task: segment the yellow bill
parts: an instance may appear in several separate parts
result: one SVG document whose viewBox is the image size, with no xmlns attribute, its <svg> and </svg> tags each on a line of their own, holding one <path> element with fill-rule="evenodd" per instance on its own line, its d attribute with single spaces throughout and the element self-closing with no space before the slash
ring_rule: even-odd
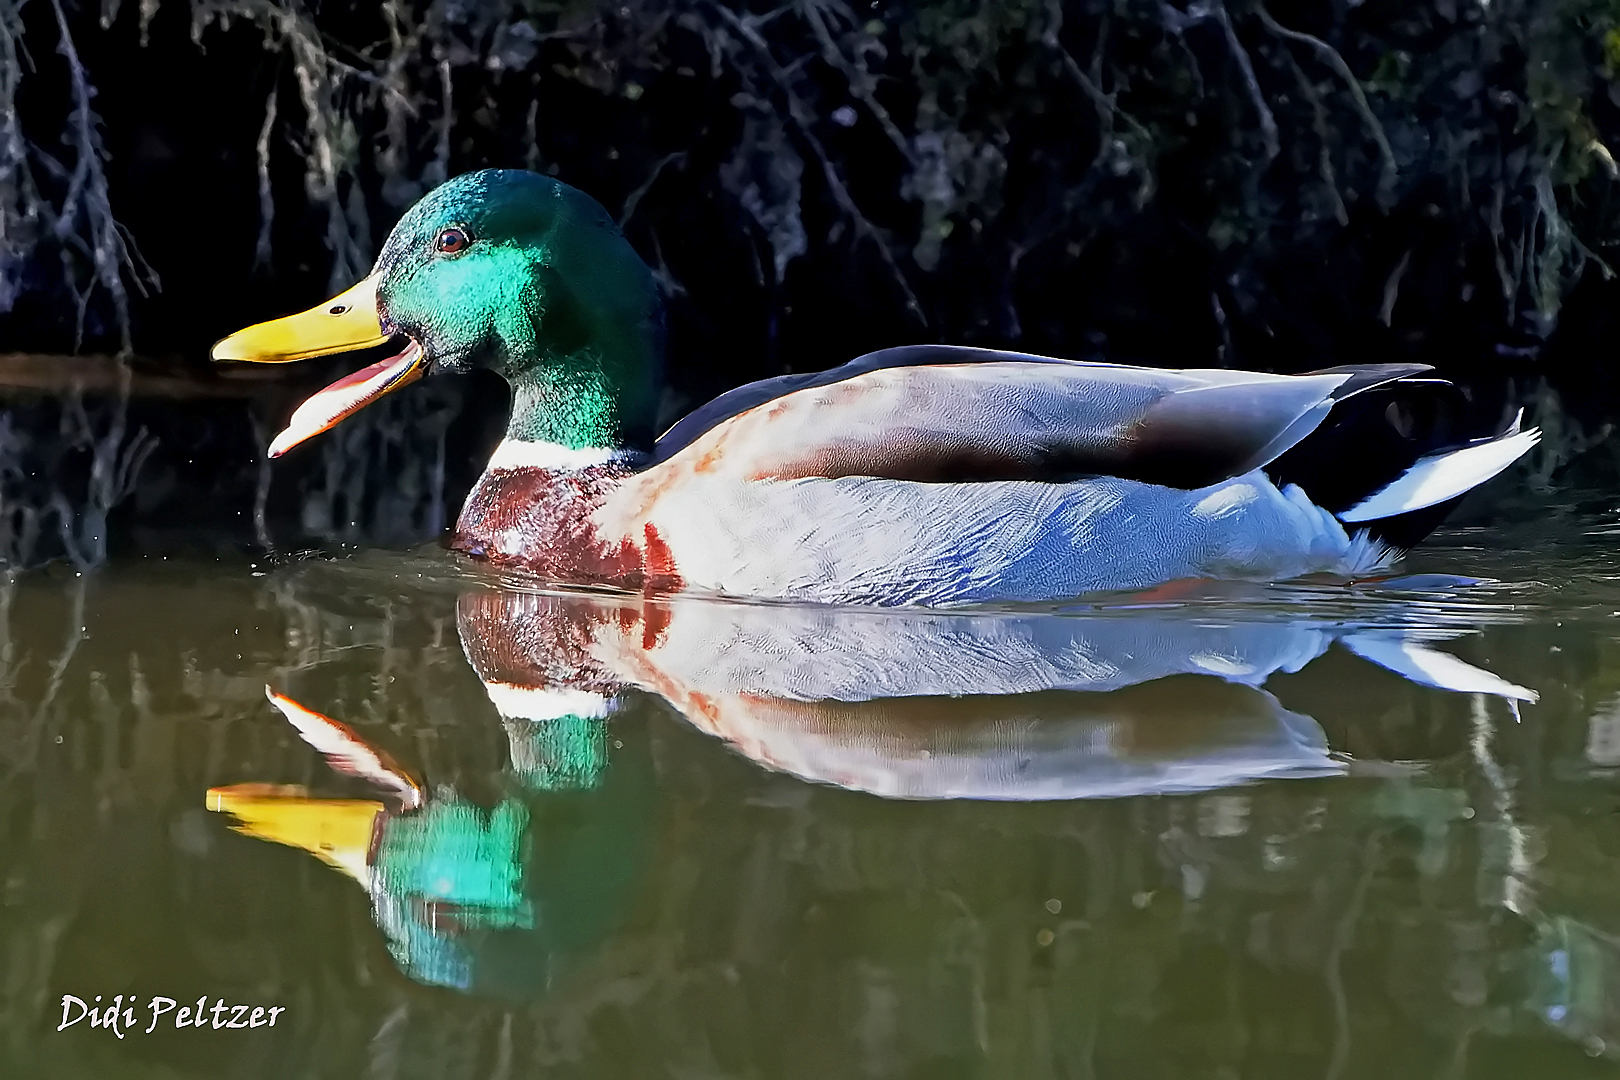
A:
<svg viewBox="0 0 1620 1080">
<path fill-rule="evenodd" d="M 382 328 L 377 314 L 376 279 L 370 275 L 350 289 L 307 311 L 251 326 L 221 340 L 211 349 L 213 359 L 271 363 L 282 363 L 375 347 L 390 340 Z M 278 457 L 300 443 L 327 430 L 384 395 L 419 379 L 426 369 L 421 347 L 412 340 L 398 353 L 336 381 L 302 403 L 269 447 L 269 457 Z"/>
<path fill-rule="evenodd" d="M 212 359 L 272 363 L 289 362 L 378 346 L 389 339 L 381 328 L 377 311 L 375 277 L 369 276 L 349 289 L 325 302 L 300 313 L 252 325 L 217 342 L 211 351 Z"/>
<path fill-rule="evenodd" d="M 386 811 L 383 803 L 377 801 L 309 798 L 301 789 L 251 783 L 211 788 L 207 793 L 207 809 L 225 813 L 236 819 L 231 828 L 243 834 L 302 849 L 369 887 L 370 877 L 369 856 L 378 817 Z"/>
</svg>

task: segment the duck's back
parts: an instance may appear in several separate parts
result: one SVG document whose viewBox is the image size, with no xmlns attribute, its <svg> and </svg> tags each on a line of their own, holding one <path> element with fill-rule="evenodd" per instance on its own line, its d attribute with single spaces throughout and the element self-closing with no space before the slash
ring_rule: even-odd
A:
<svg viewBox="0 0 1620 1080">
<path fill-rule="evenodd" d="M 1229 370 L 1174 370 L 1069 361 L 1017 353 L 949 346 L 910 346 L 873 353 L 828 371 L 763 380 L 728 392 L 676 423 L 655 445 L 654 467 L 696 458 L 704 469 L 770 479 L 864 475 L 929 482 L 1019 480 L 1061 482 L 1085 476 L 1109 475 L 1187 489 L 1198 488 L 1251 471 L 1285 452 L 1317 427 L 1348 387 L 1356 390 L 1428 369 L 1401 364 L 1294 377 Z"/>
<path fill-rule="evenodd" d="M 1352 535 L 1299 485 L 1277 484 L 1264 470 L 1277 461 L 1297 461 L 1324 419 L 1346 400 L 1425 371 L 1412 365 L 1368 366 L 1291 377 L 1229 371 L 1168 371 L 936 347 L 895 350 L 902 364 L 863 359 L 831 372 L 769 381 L 733 391 L 675 426 L 660 442 L 654 465 L 617 488 L 592 517 L 604 537 L 655 537 L 685 588 L 726 594 L 869 603 L 912 604 L 1051 599 L 1099 590 L 1143 588 L 1179 578 L 1218 577 L 1278 580 L 1319 572 L 1350 576 L 1381 570 L 1392 553 L 1371 535 Z M 1443 471 L 1444 491 L 1427 482 L 1412 499 L 1389 501 L 1401 513 L 1451 497 L 1523 451 L 1516 443 L 1488 461 Z"/>
</svg>

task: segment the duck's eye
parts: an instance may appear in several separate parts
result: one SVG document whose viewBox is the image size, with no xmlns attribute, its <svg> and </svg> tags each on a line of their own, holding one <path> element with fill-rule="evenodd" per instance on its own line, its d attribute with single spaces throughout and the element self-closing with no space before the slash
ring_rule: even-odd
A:
<svg viewBox="0 0 1620 1080">
<path fill-rule="evenodd" d="M 465 249 L 470 244 L 470 239 L 463 229 L 456 227 L 451 227 L 442 230 L 438 235 L 436 245 L 438 251 L 447 254 L 455 254 Z"/>
</svg>

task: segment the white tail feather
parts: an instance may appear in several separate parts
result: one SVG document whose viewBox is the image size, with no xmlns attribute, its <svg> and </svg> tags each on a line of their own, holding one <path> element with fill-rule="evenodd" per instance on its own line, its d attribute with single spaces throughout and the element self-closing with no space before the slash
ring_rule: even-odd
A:
<svg viewBox="0 0 1620 1080">
<path fill-rule="evenodd" d="M 1396 480 L 1337 516 L 1343 522 L 1373 521 L 1432 506 L 1458 496 L 1500 473 L 1534 446 L 1540 439 L 1539 428 L 1502 435 L 1490 441 L 1457 450 L 1422 458 Z"/>
</svg>

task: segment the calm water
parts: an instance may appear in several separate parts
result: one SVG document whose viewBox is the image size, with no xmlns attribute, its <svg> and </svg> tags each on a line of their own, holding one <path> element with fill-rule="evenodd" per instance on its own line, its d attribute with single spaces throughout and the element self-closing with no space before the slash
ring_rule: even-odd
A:
<svg viewBox="0 0 1620 1080">
<path fill-rule="evenodd" d="M 93 576 L 29 575 L 0 589 L 0 1075 L 36 1077 L 1367 1077 L 1608 1076 L 1620 1059 L 1620 542 L 1598 526 L 1551 548 L 1539 536 L 1451 533 L 1386 588 L 1223 588 L 1039 610 L 925 615 L 594 597 L 503 588 L 436 554 L 261 564 L 138 561 Z M 134 1024 L 58 1026 L 123 994 Z M 203 997 L 204 1026 L 175 1025 Z M 150 1033 L 154 998 L 173 999 Z"/>
</svg>

